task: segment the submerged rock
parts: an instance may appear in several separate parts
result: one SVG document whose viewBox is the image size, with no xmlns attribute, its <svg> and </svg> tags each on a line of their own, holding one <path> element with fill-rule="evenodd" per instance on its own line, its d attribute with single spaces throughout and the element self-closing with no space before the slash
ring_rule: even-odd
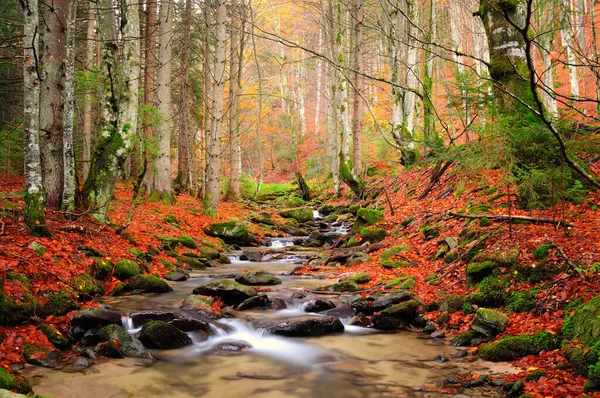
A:
<svg viewBox="0 0 600 398">
<path fill-rule="evenodd" d="M 305 312 L 320 312 L 332 309 L 336 307 L 335 303 L 333 301 L 326 299 L 312 299 L 303 303 L 303 308 Z"/>
<path fill-rule="evenodd" d="M 218 279 L 212 281 L 193 290 L 194 294 L 219 297 L 226 305 L 236 305 L 251 297 L 256 296 L 256 291 L 235 281 L 224 279 Z"/>
<path fill-rule="evenodd" d="M 146 323 L 140 331 L 139 339 L 145 346 L 150 348 L 167 349 L 179 348 L 188 345 L 192 344 L 191 338 L 185 333 L 173 325 L 162 321 L 157 320 Z"/>
<path fill-rule="evenodd" d="M 331 316 L 304 316 L 300 317 L 293 317 L 284 319 L 262 320 L 256 323 L 254 327 L 264 329 L 268 332 L 274 334 L 293 337 L 314 336 L 318 336 L 343 332 L 344 326 L 338 318 Z"/>
<path fill-rule="evenodd" d="M 246 310 L 254 308 L 269 309 L 273 309 L 278 310 L 287 308 L 287 306 L 283 300 L 279 298 L 275 297 L 271 297 L 266 295 L 258 295 L 247 299 L 238 305 L 236 309 L 240 311 Z"/>
<path fill-rule="evenodd" d="M 186 281 L 189 277 L 189 272 L 182 270 L 175 270 L 165 274 L 165 279 L 169 281 Z"/>
</svg>

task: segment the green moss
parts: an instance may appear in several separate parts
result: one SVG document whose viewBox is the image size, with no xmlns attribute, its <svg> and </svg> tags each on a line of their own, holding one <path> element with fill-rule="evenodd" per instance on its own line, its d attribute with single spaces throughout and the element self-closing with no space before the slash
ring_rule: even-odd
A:
<svg viewBox="0 0 600 398">
<path fill-rule="evenodd" d="M 533 253 L 534 258 L 538 260 L 543 259 L 547 257 L 549 253 L 549 250 L 555 246 L 552 244 L 544 244 L 537 247 L 536 248 Z"/>
<path fill-rule="evenodd" d="M 405 252 L 410 250 L 410 247 L 407 245 L 398 245 L 400 246 L 395 246 L 388 249 L 381 254 L 379 258 L 379 264 L 386 268 L 392 268 L 407 267 L 411 265 L 406 261 L 397 261 L 393 260 L 394 256 L 400 253 Z"/>
<path fill-rule="evenodd" d="M 430 285 L 435 286 L 439 285 L 440 282 L 441 284 L 441 277 L 437 272 L 433 272 L 435 273 L 430 274 L 425 281 L 426 283 Z"/>
<path fill-rule="evenodd" d="M 387 289 L 390 289 L 401 284 L 405 278 L 396 278 L 389 280 L 385 285 L 384 287 Z"/>
<path fill-rule="evenodd" d="M 535 307 L 535 297 L 538 291 L 534 289 L 529 291 L 525 291 L 511 292 L 507 301 L 506 310 L 513 312 L 528 312 L 532 311 Z"/>
<path fill-rule="evenodd" d="M 59 348 L 65 348 L 69 346 L 69 342 L 66 336 L 65 336 L 59 331 L 53 327 L 47 324 L 42 324 L 39 328 L 53 345 Z"/>
<path fill-rule="evenodd" d="M 439 237 L 440 233 L 440 225 L 434 224 L 433 225 L 427 224 L 423 224 L 419 229 L 419 230 L 423 235 L 425 240 L 431 240 L 431 239 Z"/>
<path fill-rule="evenodd" d="M 37 254 L 41 256 L 42 255 L 47 251 L 46 247 L 35 241 L 32 241 L 30 245 L 31 249 L 35 251 Z"/>
<path fill-rule="evenodd" d="M 456 251 L 452 251 L 445 255 L 444 260 L 445 263 L 449 264 L 457 260 L 458 260 L 458 254 Z"/>
<path fill-rule="evenodd" d="M 377 243 L 383 240 L 387 235 L 386 230 L 382 228 L 370 227 L 364 227 L 360 232 L 361 237 L 363 242 Z"/>
<path fill-rule="evenodd" d="M 89 299 L 91 297 L 99 296 L 105 294 L 106 288 L 102 282 L 94 278 L 88 274 L 80 274 L 73 278 L 73 282 L 75 287 Z"/>
<path fill-rule="evenodd" d="M 536 381 L 547 374 L 547 372 L 543 370 L 539 369 L 530 373 L 525 377 L 525 381 Z"/>
<path fill-rule="evenodd" d="M 358 205 L 350 205 L 348 209 L 348 212 L 354 215 L 356 215 L 361 207 Z"/>
<path fill-rule="evenodd" d="M 453 341 L 453 345 L 456 346 L 470 346 L 472 340 L 479 337 L 479 336 L 476 331 L 471 330 L 469 330 L 457 336 Z"/>
<path fill-rule="evenodd" d="M 16 281 L 14 280 L 18 280 L 21 284 L 27 288 L 30 288 L 30 282 L 26 275 L 19 273 L 15 273 L 15 272 L 11 270 L 7 270 L 6 273 L 6 279 Z"/>
<path fill-rule="evenodd" d="M 484 191 L 484 195 L 491 195 L 495 193 L 499 188 L 497 187 L 490 187 Z"/>
<path fill-rule="evenodd" d="M 11 374 L 2 367 L 0 367 L 0 389 L 2 389 L 11 390 L 15 388 L 17 383 L 16 382 Z"/>
<path fill-rule="evenodd" d="M 484 359 L 492 361 L 509 361 L 521 358 L 528 355 L 537 354 L 539 351 L 534 344 L 532 335 L 520 335 L 518 336 L 508 336 L 500 339 L 494 343 L 485 345 L 480 348 L 478 352 L 480 356 Z"/>
<path fill-rule="evenodd" d="M 106 279 L 113 269 L 113 265 L 111 261 L 106 258 L 95 258 L 95 263 L 92 269 L 91 273 L 96 279 L 101 280 Z"/>
<path fill-rule="evenodd" d="M 311 207 L 305 206 L 306 207 L 301 207 L 286 209 L 283 210 L 279 213 L 281 217 L 294 219 L 300 223 L 308 222 L 313 220 L 313 212 Z"/>
<path fill-rule="evenodd" d="M 476 312 L 476 310 L 471 303 L 467 302 L 465 302 L 462 307 L 462 315 L 467 315 L 472 314 Z"/>
<path fill-rule="evenodd" d="M 179 226 L 180 223 L 176 216 L 172 215 L 169 215 L 163 218 L 163 222 L 175 226 Z"/>
<path fill-rule="evenodd" d="M 40 346 L 32 344 L 24 344 L 23 347 L 23 354 L 24 358 L 28 361 L 33 355 L 39 352 L 43 352 L 43 353 L 47 354 L 51 351 L 41 346 Z"/>
<path fill-rule="evenodd" d="M 451 295 L 444 298 L 440 307 L 440 311 L 446 311 L 451 314 L 456 312 L 461 309 L 465 302 L 465 298 L 460 295 Z"/>
<path fill-rule="evenodd" d="M 413 278 L 408 278 L 400 285 L 400 289 L 410 290 L 415 288 L 415 279 Z"/>
<path fill-rule="evenodd" d="M 480 219 L 479 224 L 482 227 L 486 227 L 490 226 L 490 222 L 488 218 L 486 217 L 484 217 Z"/>
<path fill-rule="evenodd" d="M 384 215 L 383 211 L 369 209 L 365 208 L 358 209 L 355 221 L 353 225 L 352 232 L 354 234 L 360 233 L 362 229 L 368 226 L 373 225 L 379 222 L 383 219 Z"/>
<path fill-rule="evenodd" d="M 173 290 L 165 281 L 156 276 L 152 275 L 138 275 L 131 278 L 126 282 L 127 290 L 130 290 L 134 292 L 159 293 L 163 293 L 168 292 Z"/>
<path fill-rule="evenodd" d="M 123 259 L 118 261 L 115 265 L 115 275 L 119 280 L 123 281 L 129 279 L 129 278 L 140 274 L 141 270 L 138 264 L 131 260 L 127 259 Z"/>
<path fill-rule="evenodd" d="M 533 343 L 539 351 L 549 351 L 554 350 L 560 348 L 561 339 L 560 336 L 544 331 L 537 331 L 533 339 Z"/>
<path fill-rule="evenodd" d="M 347 280 L 348 281 L 338 282 L 332 285 L 326 287 L 324 290 L 328 291 L 337 292 L 351 292 L 358 291 L 361 289 L 360 288 L 356 282 L 351 281 Z"/>
<path fill-rule="evenodd" d="M 71 311 L 79 308 L 75 301 L 74 297 L 65 290 L 62 290 L 57 292 L 50 292 L 45 295 L 46 302 L 43 307 L 42 311 L 44 315 L 62 316 Z"/>
<path fill-rule="evenodd" d="M 473 286 L 477 284 L 492 273 L 498 266 L 498 264 L 492 261 L 486 261 L 481 263 L 471 263 L 466 267 L 467 283 L 469 286 Z"/>
<path fill-rule="evenodd" d="M 584 393 L 595 392 L 596 392 L 600 391 L 600 383 L 595 382 L 591 380 L 587 380 L 584 384 L 583 389 Z"/>
<path fill-rule="evenodd" d="M 369 282 L 371 279 L 370 275 L 366 273 L 361 273 L 357 274 L 348 279 L 348 280 L 357 284 L 363 284 Z"/>
<path fill-rule="evenodd" d="M 414 216 L 411 216 L 405 219 L 400 223 L 402 227 L 406 228 L 411 225 L 414 220 Z"/>
</svg>

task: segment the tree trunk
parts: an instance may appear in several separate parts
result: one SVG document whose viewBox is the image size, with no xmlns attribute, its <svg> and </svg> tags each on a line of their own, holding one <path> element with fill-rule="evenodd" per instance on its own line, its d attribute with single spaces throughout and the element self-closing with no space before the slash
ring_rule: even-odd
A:
<svg viewBox="0 0 600 398">
<path fill-rule="evenodd" d="M 37 55 L 39 48 L 39 13 L 37 1 L 21 0 L 24 13 L 23 46 L 24 51 L 23 66 L 24 84 L 23 103 L 24 107 L 23 126 L 23 132 L 25 187 L 25 202 L 24 217 L 28 230 L 35 236 L 48 236 L 49 232 L 45 225 L 44 203 L 42 189 L 42 180 L 40 158 L 39 125 L 39 107 L 40 81 L 38 73 L 38 62 Z"/>
<path fill-rule="evenodd" d="M 146 162 L 147 166 L 145 181 L 144 185 L 150 190 L 152 186 L 150 182 L 154 179 L 155 169 L 154 158 L 153 154 L 155 150 L 156 146 L 153 141 L 157 138 L 155 133 L 156 129 L 156 122 L 154 114 L 151 110 L 155 109 L 156 93 L 156 75 L 158 62 L 157 57 L 157 43 L 159 27 L 157 23 L 157 0 L 147 0 L 146 40 L 145 57 L 144 88 L 144 97 L 145 113 L 143 119 L 143 134 L 138 142 L 141 146 L 135 149 L 139 157 L 139 161 L 134 160 L 132 173 L 136 175 L 139 174 L 140 162 Z"/>
<path fill-rule="evenodd" d="M 222 155 L 221 152 L 222 127 L 224 112 L 224 91 L 225 79 L 226 44 L 227 38 L 226 33 L 227 11 L 227 5 L 225 0 L 218 0 L 216 14 L 216 39 L 214 65 L 213 80 L 213 103 L 211 111 L 212 116 L 211 129 L 208 139 L 207 146 L 207 179 L 206 190 L 204 200 L 205 209 L 212 214 L 216 214 L 220 198 L 220 179 Z"/>
<path fill-rule="evenodd" d="M 423 127 L 425 144 L 434 148 L 440 145 L 440 141 L 434 129 L 434 108 L 432 100 L 433 92 L 433 80 L 432 76 L 434 69 L 434 60 L 435 56 L 431 50 L 431 43 L 435 43 L 437 39 L 437 4 L 436 0 L 430 0 L 429 25 L 425 42 L 427 47 L 423 55 L 427 58 L 424 63 L 423 84 Z"/>
<path fill-rule="evenodd" d="M 74 69 L 75 47 L 76 23 L 77 0 L 69 0 L 68 5 L 68 10 L 66 22 L 66 34 L 67 38 L 66 47 L 66 57 L 63 86 L 64 84 L 63 125 L 63 182 L 61 204 L 62 210 L 72 212 L 75 210 L 75 193 L 76 189 L 75 166 L 75 160 L 73 144 L 74 128 L 74 108 L 75 104 L 74 95 Z"/>
<path fill-rule="evenodd" d="M 82 160 L 82 176 L 83 182 L 87 178 L 90 164 L 91 144 L 91 135 L 93 123 L 93 116 L 92 103 L 95 95 L 90 91 L 87 91 L 85 97 L 83 116 L 83 137 Z M 94 62 L 95 39 L 96 35 L 95 29 L 96 13 L 95 3 L 91 1 L 88 1 L 88 15 L 86 41 L 86 51 L 85 66 L 87 76 L 91 76 L 90 69 Z"/>
<path fill-rule="evenodd" d="M 569 70 L 571 96 L 575 99 L 579 98 L 579 80 L 576 67 L 577 59 L 576 61 L 575 34 L 575 25 L 573 24 L 576 20 L 576 16 L 573 10 L 571 0 L 563 0 L 564 6 L 562 16 L 561 42 L 564 49 L 565 49 L 567 60 L 567 66 Z"/>
<path fill-rule="evenodd" d="M 171 91 L 170 87 L 171 77 L 172 53 L 173 25 L 172 23 L 173 9 L 171 0 L 161 0 L 159 22 L 160 23 L 159 54 L 158 58 L 159 66 L 157 80 L 157 97 L 159 116 L 161 122 L 157 129 L 157 155 L 153 171 L 153 179 L 151 183 L 150 196 L 152 200 L 160 200 L 166 203 L 172 203 L 174 199 L 172 191 L 171 176 L 170 139 L 172 126 L 171 107 Z"/>
<path fill-rule="evenodd" d="M 407 78 L 406 82 L 408 90 L 404 93 L 403 112 L 403 125 L 409 140 L 408 145 L 409 150 L 414 151 L 414 142 L 416 111 L 416 101 L 417 97 L 415 93 L 409 90 L 416 90 L 418 83 L 418 47 L 419 43 L 417 37 L 420 36 L 420 29 L 416 26 L 418 19 L 418 6 L 415 0 L 411 0 L 407 2 L 408 12 L 408 20 L 404 23 L 408 23 L 407 48 Z"/>
<path fill-rule="evenodd" d="M 42 82 L 40 97 L 40 141 L 42 177 L 44 194 L 47 207 L 55 210 L 60 209 L 64 179 L 63 162 L 63 103 L 65 95 L 64 74 L 64 65 L 67 55 L 67 38 L 65 26 L 67 25 L 68 0 L 54 0 L 51 4 L 41 3 L 42 17 L 45 22 L 45 28 L 39 29 L 42 36 L 41 70 Z"/>
<path fill-rule="evenodd" d="M 353 106 L 353 149 L 352 153 L 353 169 L 353 173 L 357 176 L 363 176 L 362 153 L 362 140 L 363 96 L 362 98 L 364 80 L 362 75 L 363 69 L 363 54 L 362 23 L 364 15 L 363 4 L 363 0 L 354 0 L 353 12 L 354 12 L 353 24 L 354 38 L 354 88 L 355 92 Z"/>
<path fill-rule="evenodd" d="M 189 190 L 191 183 L 191 135 L 190 126 L 189 71 L 191 27 L 192 4 L 191 0 L 185 0 L 185 16 L 182 49 L 182 58 L 181 63 L 182 67 L 181 88 L 181 116 L 179 130 L 178 161 L 178 170 L 175 184 L 177 190 L 185 191 Z"/>
<path fill-rule="evenodd" d="M 314 127 L 314 133 L 316 137 L 320 131 L 320 127 L 319 123 L 320 121 L 320 117 L 322 92 L 322 72 L 323 64 L 322 60 L 317 58 L 315 61 L 317 65 L 317 75 L 316 98 L 315 112 Z M 323 35 L 323 30 L 321 27 L 319 30 L 319 37 L 318 52 L 322 51 Z"/>
</svg>

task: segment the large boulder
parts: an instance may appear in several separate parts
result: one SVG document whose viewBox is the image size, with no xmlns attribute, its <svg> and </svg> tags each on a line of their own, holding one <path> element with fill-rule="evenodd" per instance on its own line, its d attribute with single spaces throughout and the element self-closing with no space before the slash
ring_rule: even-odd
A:
<svg viewBox="0 0 600 398">
<path fill-rule="evenodd" d="M 232 280 L 224 279 L 218 279 L 207 283 L 194 289 L 192 293 L 201 295 L 219 297 L 226 305 L 236 305 L 251 297 L 255 296 L 257 294 L 255 290 Z"/>
<path fill-rule="evenodd" d="M 152 275 L 138 275 L 129 279 L 126 283 L 127 290 L 130 290 L 135 292 L 154 293 L 164 293 L 169 292 L 173 290 L 165 281 L 156 276 Z"/>
<path fill-rule="evenodd" d="M 356 219 L 353 226 L 352 230 L 352 234 L 356 234 L 360 233 L 362 229 L 368 226 L 375 224 L 379 222 L 383 219 L 384 215 L 382 211 L 363 208 L 359 208 L 356 214 Z"/>
<path fill-rule="evenodd" d="M 286 218 L 290 218 L 294 219 L 300 223 L 308 222 L 313 220 L 313 210 L 309 207 L 299 207 L 295 208 L 285 209 L 279 212 L 281 217 Z"/>
<path fill-rule="evenodd" d="M 227 221 L 229 222 L 215 223 L 210 225 L 205 231 L 208 235 L 222 239 L 225 242 L 229 244 L 236 244 L 245 246 L 255 244 L 257 241 L 255 237 L 249 232 L 245 224 L 239 221 Z"/>
<path fill-rule="evenodd" d="M 159 320 L 155 320 L 147 323 L 143 326 L 140 332 L 139 339 L 147 348 L 168 349 L 178 348 L 192 344 L 192 340 L 188 335 L 173 325 Z"/>
<path fill-rule="evenodd" d="M 353 281 L 349 280 L 345 280 L 347 281 L 338 282 L 328 286 L 324 288 L 324 290 L 334 292 L 353 292 L 361 290 L 357 283 Z"/>
<path fill-rule="evenodd" d="M 309 234 L 308 232 L 302 229 L 295 227 L 291 225 L 282 225 L 280 229 L 284 232 L 292 236 L 297 236 L 295 237 L 302 236 L 308 236 Z"/>
<path fill-rule="evenodd" d="M 88 274 L 81 274 L 74 277 L 73 280 L 74 285 L 76 286 L 79 292 L 81 292 L 82 299 L 87 300 L 96 296 L 100 296 L 106 294 L 106 288 L 103 282 L 99 280 L 94 278 Z"/>
<path fill-rule="evenodd" d="M 396 304 L 378 313 L 373 319 L 373 324 L 376 328 L 384 330 L 394 330 L 406 325 L 414 324 L 420 321 L 419 317 L 422 313 L 422 308 L 419 302 L 415 300 L 411 300 Z"/>
<path fill-rule="evenodd" d="M 103 327 L 99 332 L 99 338 L 105 343 L 101 349 L 101 353 L 110 357 L 125 357 L 147 359 L 152 359 L 153 357 L 150 351 L 136 338 L 129 333 L 122 327 L 114 324 Z"/>
<path fill-rule="evenodd" d="M 305 312 L 309 312 L 313 313 L 326 311 L 335 308 L 336 306 L 334 302 L 330 300 L 326 299 L 312 299 L 303 303 L 302 306 Z"/>
<path fill-rule="evenodd" d="M 395 291 L 395 292 L 382 296 L 378 298 L 372 303 L 371 307 L 373 312 L 376 312 L 384 310 L 391 306 L 408 301 L 413 300 L 420 302 L 422 301 L 412 293 L 404 291 Z"/>
<path fill-rule="evenodd" d="M 277 297 L 272 297 L 265 295 L 258 295 L 247 299 L 244 301 L 235 308 L 240 311 L 256 308 L 265 309 L 270 309 L 279 310 L 288 308 L 285 301 Z"/>
<path fill-rule="evenodd" d="M 85 328 L 91 328 L 99 326 L 104 326 L 113 324 L 118 325 L 122 325 L 121 316 L 118 312 L 102 308 L 88 308 L 83 310 L 82 310 L 75 313 L 72 319 L 72 323 L 75 325 L 81 326 Z"/>
<path fill-rule="evenodd" d="M 344 327 L 338 318 L 331 316 L 303 316 L 301 317 L 293 317 L 284 319 L 266 320 L 260 321 L 255 324 L 255 327 L 264 329 L 268 332 L 274 334 L 293 337 L 314 336 L 318 336 L 336 333 L 340 333 L 344 331 Z"/>
<path fill-rule="evenodd" d="M 466 269 L 467 283 L 469 286 L 473 286 L 477 284 L 482 281 L 486 277 L 492 275 L 494 270 L 499 267 L 498 263 L 491 261 L 485 261 L 483 262 L 473 262 L 469 263 Z"/>
<path fill-rule="evenodd" d="M 119 280 L 124 281 L 134 276 L 141 274 L 141 270 L 138 264 L 131 260 L 127 259 L 123 259 L 118 261 L 115 265 L 115 269 L 114 274 Z"/>
<path fill-rule="evenodd" d="M 505 314 L 491 309 L 481 308 L 477 310 L 476 315 L 471 324 L 471 329 L 483 336 L 488 337 L 496 336 L 505 330 L 509 323 L 509 319 Z"/>
<path fill-rule="evenodd" d="M 260 270 L 255 271 L 251 271 L 241 274 L 236 275 L 235 280 L 237 282 L 246 285 L 258 285 L 272 285 L 281 284 L 282 282 L 280 279 L 275 277 L 271 274 L 267 272 Z"/>
<path fill-rule="evenodd" d="M 212 306 L 215 300 L 211 297 L 200 295 L 195 294 L 191 294 L 184 300 L 180 308 L 183 310 L 193 310 L 197 311 L 202 312 L 209 315 L 213 313 L 213 309 Z"/>
</svg>

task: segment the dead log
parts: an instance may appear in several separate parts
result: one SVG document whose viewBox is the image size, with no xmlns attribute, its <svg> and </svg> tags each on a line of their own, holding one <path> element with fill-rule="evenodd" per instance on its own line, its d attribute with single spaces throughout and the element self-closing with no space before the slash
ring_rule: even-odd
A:
<svg viewBox="0 0 600 398">
<path fill-rule="evenodd" d="M 573 224 L 562 221 L 564 220 L 559 220 L 542 217 L 532 217 L 526 216 L 506 215 L 484 214 L 469 214 L 448 212 L 449 216 L 457 218 L 478 219 L 487 218 L 491 220 L 508 221 L 514 220 L 518 220 L 539 223 L 543 223 L 552 224 L 558 226 L 563 225 L 569 227 L 573 227 Z"/>
<path fill-rule="evenodd" d="M 443 165 L 441 159 L 436 165 L 434 169 L 428 185 L 421 195 L 418 197 L 418 201 L 424 199 L 433 188 L 439 181 L 448 168 L 454 163 L 452 160 L 449 160 L 445 163 Z"/>
<path fill-rule="evenodd" d="M 562 248 L 551 239 L 547 236 L 546 237 L 547 241 L 556 248 L 559 254 L 564 260 L 568 266 L 577 272 L 582 281 L 585 279 L 582 273 L 575 264 L 570 258 L 562 249 Z"/>
<path fill-rule="evenodd" d="M 299 189 L 300 189 L 301 197 L 304 201 L 309 201 L 311 200 L 311 196 L 309 187 L 305 180 L 300 172 L 296 171 L 295 174 Z"/>
</svg>

